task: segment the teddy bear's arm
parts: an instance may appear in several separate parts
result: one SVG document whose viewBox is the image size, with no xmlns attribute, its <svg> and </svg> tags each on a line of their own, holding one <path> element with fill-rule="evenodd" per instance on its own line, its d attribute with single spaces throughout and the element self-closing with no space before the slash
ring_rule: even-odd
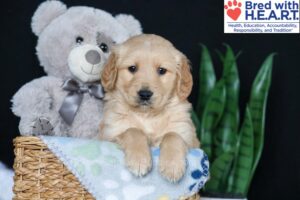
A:
<svg viewBox="0 0 300 200">
<path fill-rule="evenodd" d="M 21 87 L 17 93 L 13 96 L 12 101 L 12 110 L 15 115 L 21 118 L 19 127 L 21 135 L 31 135 L 33 126 L 35 121 L 41 118 L 47 118 L 51 117 L 52 110 L 51 109 L 53 102 L 53 97 L 51 93 L 51 89 L 54 85 L 57 86 L 61 83 L 60 79 L 53 77 L 44 77 L 36 79 L 28 83 Z M 53 119 L 49 119 L 50 122 Z"/>
</svg>

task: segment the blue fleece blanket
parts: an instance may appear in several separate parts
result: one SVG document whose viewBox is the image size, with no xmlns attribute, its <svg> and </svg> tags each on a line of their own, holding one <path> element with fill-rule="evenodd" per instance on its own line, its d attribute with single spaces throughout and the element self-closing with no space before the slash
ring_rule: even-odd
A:
<svg viewBox="0 0 300 200">
<path fill-rule="evenodd" d="M 180 197 L 190 196 L 197 192 L 202 187 L 203 187 L 209 176 L 209 166 L 207 157 L 201 149 L 191 149 L 187 156 L 187 170 L 185 176 L 177 183 L 170 183 L 161 176 L 157 168 L 158 164 L 159 148 L 152 148 L 153 167 L 150 173 L 144 177 L 140 178 L 133 175 L 128 171 L 124 164 L 124 154 L 118 145 L 113 143 L 102 141 L 61 137 L 52 137 L 42 136 L 40 137 L 49 148 L 67 167 L 78 179 L 82 184 L 96 199 L 103 200 L 176 200 Z"/>
</svg>

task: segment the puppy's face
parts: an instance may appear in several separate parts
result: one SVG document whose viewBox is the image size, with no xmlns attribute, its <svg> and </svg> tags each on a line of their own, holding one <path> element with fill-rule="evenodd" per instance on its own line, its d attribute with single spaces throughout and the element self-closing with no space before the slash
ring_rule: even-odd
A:
<svg viewBox="0 0 300 200">
<path fill-rule="evenodd" d="M 120 93 L 121 98 L 129 105 L 134 108 L 144 110 L 157 110 L 166 105 L 171 98 L 177 96 L 182 100 L 186 99 L 190 93 L 192 85 L 192 77 L 189 70 L 188 62 L 185 56 L 173 47 L 171 43 L 161 37 L 153 35 L 141 35 L 132 38 L 123 44 L 114 49 L 106 65 L 102 74 L 102 84 L 107 92 L 115 91 Z"/>
</svg>

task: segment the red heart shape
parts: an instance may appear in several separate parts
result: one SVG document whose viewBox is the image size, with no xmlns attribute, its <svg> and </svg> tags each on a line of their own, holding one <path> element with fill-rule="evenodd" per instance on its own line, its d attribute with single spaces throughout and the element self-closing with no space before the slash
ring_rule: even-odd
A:
<svg viewBox="0 0 300 200">
<path fill-rule="evenodd" d="M 237 8 L 233 9 L 228 9 L 227 11 L 227 15 L 232 19 L 235 21 L 237 20 L 241 13 L 241 9 L 240 8 Z"/>
</svg>

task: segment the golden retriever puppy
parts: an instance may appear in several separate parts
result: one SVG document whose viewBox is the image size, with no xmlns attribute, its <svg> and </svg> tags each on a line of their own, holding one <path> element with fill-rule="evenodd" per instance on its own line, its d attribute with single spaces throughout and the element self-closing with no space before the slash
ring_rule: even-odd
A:
<svg viewBox="0 0 300 200">
<path fill-rule="evenodd" d="M 186 163 L 185 158 L 188 148 L 192 148 L 199 147 L 199 142 L 196 137 L 195 128 L 191 120 L 190 115 L 191 104 L 187 100 L 192 88 L 192 76 L 190 72 L 190 67 L 187 58 L 168 41 L 160 36 L 148 34 L 144 34 L 132 38 L 122 44 L 117 46 L 113 49 L 108 61 L 103 70 L 101 80 L 106 93 L 103 120 L 100 125 L 100 138 L 106 140 L 118 143 L 123 149 L 125 153 L 125 160 L 128 167 L 131 172 L 138 176 L 143 176 L 151 169 L 152 165 L 150 146 L 160 147 L 159 168 L 161 174 L 170 181 L 175 182 L 179 180 L 185 173 Z"/>
</svg>

